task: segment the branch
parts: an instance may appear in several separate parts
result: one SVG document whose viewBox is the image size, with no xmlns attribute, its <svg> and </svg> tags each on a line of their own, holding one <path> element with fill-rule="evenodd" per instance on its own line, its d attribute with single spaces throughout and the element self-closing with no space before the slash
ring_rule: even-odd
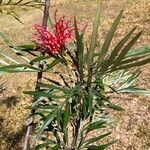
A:
<svg viewBox="0 0 150 150">
<path fill-rule="evenodd" d="M 31 115 L 28 126 L 26 134 L 25 139 L 23 150 L 30 150 L 30 145 L 29 138 L 33 130 L 34 119 L 32 115 Z M 45 0 L 44 13 L 43 17 L 42 24 L 44 28 L 47 28 L 47 25 L 49 14 L 50 0 Z M 43 73 L 43 68 L 44 66 L 42 62 L 39 62 L 39 67 L 41 70 L 42 71 L 38 72 L 36 84 L 35 90 L 40 90 L 40 88 L 39 83 L 41 82 Z M 45 52 L 41 52 L 41 55 L 45 56 Z M 32 114 L 36 111 L 34 110 L 32 110 L 31 113 Z M 33 100 L 33 103 L 36 99 L 35 97 Z"/>
</svg>

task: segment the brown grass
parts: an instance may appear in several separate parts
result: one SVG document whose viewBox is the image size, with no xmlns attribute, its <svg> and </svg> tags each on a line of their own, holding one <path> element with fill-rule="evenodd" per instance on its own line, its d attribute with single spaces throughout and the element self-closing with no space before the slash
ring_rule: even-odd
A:
<svg viewBox="0 0 150 150">
<path fill-rule="evenodd" d="M 30 98 L 22 94 L 23 91 L 33 88 L 33 84 L 35 80 L 36 76 L 35 74 L 10 74 L 12 75 L 7 74 L 0 77 L 1 83 L 4 83 L 5 90 L 0 96 L 0 150 L 17 150 L 21 149 L 22 137 L 23 139 L 26 128 L 25 123 L 26 119 L 29 112 L 27 108 L 30 104 Z M 116 118 L 116 121 L 113 127 L 114 131 L 111 138 L 120 140 L 119 142 L 109 149 L 112 150 L 148 150 L 150 147 L 149 138 L 150 140 L 150 125 L 149 123 L 150 117 L 149 113 L 150 109 L 150 105 L 149 98 L 142 96 L 124 95 L 120 98 L 113 96 L 112 98 L 114 102 L 120 105 L 125 108 L 125 112 L 121 113 L 112 113 L 112 116 Z M 104 0 L 103 3 L 103 11 L 99 39 L 100 43 L 102 43 L 108 29 L 114 18 L 123 7 L 125 11 L 120 27 L 117 32 L 115 40 L 113 41 L 113 45 L 128 31 L 134 26 L 138 26 L 138 30 L 144 30 L 143 36 L 141 37 L 136 46 L 143 44 L 150 44 L 150 4 L 149 0 Z M 1 31 L 8 35 L 13 42 L 17 44 L 28 42 L 32 34 L 32 25 L 41 21 L 42 15 L 42 10 L 32 9 L 27 11 L 25 10 L 19 12 L 24 23 L 24 26 L 10 16 L 2 16 L 0 19 L 0 27 Z M 78 19 L 85 23 L 89 24 L 88 30 L 90 31 L 91 29 L 93 17 L 95 12 L 97 3 L 96 0 L 59 0 L 56 2 L 52 1 L 51 14 L 58 8 L 60 14 L 67 14 L 68 17 L 76 15 Z M 142 73 L 138 82 L 139 86 L 144 87 L 150 88 L 150 64 L 140 68 Z M 1 51 L 6 54 L 15 58 L 11 51 L 3 45 L 2 41 L 0 41 Z M 89 31 L 86 37 L 88 41 L 90 37 Z"/>
</svg>

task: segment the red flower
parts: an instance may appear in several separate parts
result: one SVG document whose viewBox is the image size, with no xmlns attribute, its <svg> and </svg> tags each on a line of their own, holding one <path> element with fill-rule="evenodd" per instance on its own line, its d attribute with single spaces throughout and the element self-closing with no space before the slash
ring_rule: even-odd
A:
<svg viewBox="0 0 150 150">
<path fill-rule="evenodd" d="M 34 26 L 37 31 L 37 34 L 35 34 L 34 40 L 36 43 L 37 44 L 45 49 L 46 49 L 46 53 L 50 54 L 55 55 L 59 54 L 65 46 L 66 43 L 72 39 L 72 35 L 73 27 L 70 26 L 71 22 L 71 20 L 67 21 L 65 21 L 65 16 L 64 16 L 58 20 L 55 12 L 55 17 L 54 30 L 53 32 L 47 31 L 44 27 L 40 25 L 36 25 Z"/>
</svg>

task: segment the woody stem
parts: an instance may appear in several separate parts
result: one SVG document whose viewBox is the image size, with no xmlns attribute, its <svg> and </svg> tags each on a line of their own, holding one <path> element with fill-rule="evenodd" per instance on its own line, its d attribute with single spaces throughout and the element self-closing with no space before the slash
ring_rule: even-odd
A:
<svg viewBox="0 0 150 150">
<path fill-rule="evenodd" d="M 30 150 L 30 144 L 29 139 L 31 134 L 33 130 L 34 119 L 32 113 L 33 115 L 35 111 L 34 108 L 31 112 L 31 117 L 29 119 L 27 130 L 25 137 L 25 141 L 24 143 L 23 150 Z M 45 29 L 47 28 L 47 24 L 49 16 L 50 0 L 45 0 L 44 8 L 44 12 L 43 16 L 42 25 Z M 39 68 L 40 70 L 37 75 L 36 85 L 35 90 L 37 90 L 35 91 L 40 90 L 40 88 L 39 84 L 42 80 L 43 72 L 44 65 L 41 60 L 39 63 Z M 44 56 L 45 56 L 45 52 L 41 52 L 41 55 Z M 37 100 L 36 99 L 34 96 L 33 101 L 33 102 Z"/>
</svg>

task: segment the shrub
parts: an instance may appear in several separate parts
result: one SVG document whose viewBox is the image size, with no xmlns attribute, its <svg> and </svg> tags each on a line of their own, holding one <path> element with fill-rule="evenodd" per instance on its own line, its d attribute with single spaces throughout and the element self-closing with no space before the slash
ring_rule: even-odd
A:
<svg viewBox="0 0 150 150">
<path fill-rule="evenodd" d="M 1 32 L 1 35 L 10 48 L 25 62 L 24 64 L 20 63 L 5 55 L 1 54 L 5 59 L 1 61 L 0 71 L 12 73 L 13 72 L 37 72 L 37 79 L 35 91 L 27 91 L 24 93 L 33 96 L 33 101 L 31 107 L 31 118 L 28 130 L 31 132 L 31 127 L 34 127 L 33 133 L 32 146 L 35 149 L 40 149 L 44 148 L 51 149 L 69 149 L 76 150 L 83 149 L 94 150 L 99 149 L 101 150 L 106 148 L 117 141 L 111 141 L 105 144 L 97 145 L 95 143 L 103 139 L 111 134 L 107 127 L 111 120 L 102 112 L 106 109 L 111 109 L 119 111 L 123 111 L 123 108 L 111 102 L 111 98 L 105 92 L 116 92 L 114 93 L 126 92 L 141 93 L 149 95 L 149 91 L 135 87 L 133 84 L 140 73 L 130 73 L 128 70 L 133 67 L 140 66 L 149 63 L 150 59 L 150 47 L 146 46 L 135 49 L 131 49 L 142 33 L 141 31 L 134 35 L 136 28 L 134 28 L 119 41 L 117 45 L 110 51 L 109 48 L 115 32 L 122 16 L 123 11 L 121 11 L 113 23 L 107 34 L 106 38 L 100 50 L 96 50 L 97 37 L 100 18 L 100 6 L 99 4 L 96 14 L 95 21 L 94 19 L 91 41 L 88 46 L 85 46 L 84 39 L 84 32 L 79 29 L 76 19 L 75 17 L 72 23 L 71 20 L 66 21 L 64 17 L 58 20 L 55 13 L 55 22 L 48 31 L 46 24 L 35 26 L 37 32 L 34 36 L 33 45 L 26 45 L 14 46 Z M 92 132 L 101 130 L 103 133 L 92 137 L 87 136 Z M 58 81 L 54 80 L 53 76 L 49 77 L 49 73 L 59 77 Z M 32 56 L 32 60 L 29 60 L 23 53 L 27 53 Z M 25 148 L 27 148 L 28 142 L 29 135 L 27 135 Z M 94 118 L 96 111 L 100 114 L 98 117 Z M 7 60 L 11 63 L 9 66 Z"/>
</svg>

